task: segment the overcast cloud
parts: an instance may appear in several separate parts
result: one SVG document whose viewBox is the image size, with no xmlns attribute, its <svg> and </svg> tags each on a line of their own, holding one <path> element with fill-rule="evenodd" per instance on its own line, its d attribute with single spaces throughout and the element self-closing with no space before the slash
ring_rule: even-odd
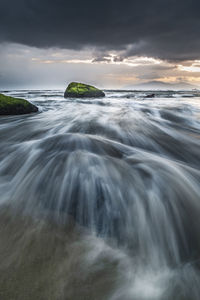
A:
<svg viewBox="0 0 200 300">
<path fill-rule="evenodd" d="M 106 77 L 104 78 L 127 78 L 127 72 L 130 80 L 162 79 L 164 71 L 169 78 L 178 73 L 179 79 L 192 78 L 196 80 L 199 70 L 194 74 L 193 69 L 182 69 L 182 75 L 176 67 L 180 64 L 192 64 L 196 60 L 200 60 L 200 2 L 196 0 L 132 0 L 128 1 L 112 0 L 93 1 L 71 0 L 0 0 L 0 34 L 1 56 L 0 85 L 3 86 L 7 81 L 15 83 L 37 81 L 36 77 L 47 76 L 53 81 L 53 76 L 50 78 L 49 69 L 61 75 L 61 80 L 80 77 L 87 72 L 93 72 L 93 77 L 87 74 L 85 79 Z M 138 57 L 149 57 L 162 60 L 157 71 L 154 63 L 144 62 L 143 74 L 137 69 L 138 65 L 133 63 L 131 69 L 126 66 L 118 65 L 114 68 L 113 63 L 125 63 L 129 60 Z M 20 69 L 26 70 L 26 75 L 21 74 L 21 78 L 15 76 Z M 47 63 L 54 65 L 47 67 Z M 102 63 L 106 64 L 103 70 Z M 122 76 L 121 71 L 126 72 Z M 111 72 L 118 72 L 116 75 Z M 109 62 L 113 66 L 108 66 Z"/>
<path fill-rule="evenodd" d="M 125 55 L 144 55 L 173 60 L 181 59 L 198 59 L 200 51 L 200 2 L 197 0 L 131 0 L 127 1 L 115 0 L 104 0 L 100 1 L 88 0 L 20 0 L 16 1 L 12 0 L 0 0 L 0 40 L 24 44 L 39 47 L 61 47 L 69 49 L 78 49 L 88 46 L 100 48 L 104 51 L 113 49 L 118 50 L 125 49 L 129 46 Z"/>
</svg>

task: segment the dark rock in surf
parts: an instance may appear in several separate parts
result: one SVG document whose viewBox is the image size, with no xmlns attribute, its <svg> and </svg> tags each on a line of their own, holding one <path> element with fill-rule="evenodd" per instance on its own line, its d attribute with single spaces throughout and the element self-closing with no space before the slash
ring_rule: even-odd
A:
<svg viewBox="0 0 200 300">
<path fill-rule="evenodd" d="M 153 93 L 148 95 L 144 98 L 154 98 L 155 96 L 155 94 Z"/>
<path fill-rule="evenodd" d="M 1 94 L 0 95 L 0 115 L 16 115 L 27 114 L 38 111 L 38 109 L 37 107 L 26 100 L 17 98 L 15 98 Z"/>
<path fill-rule="evenodd" d="M 105 96 L 104 92 L 100 90 L 93 86 L 84 84 L 82 83 L 73 82 L 69 84 L 65 92 L 64 97 L 67 98 L 96 98 L 103 97 Z"/>
</svg>

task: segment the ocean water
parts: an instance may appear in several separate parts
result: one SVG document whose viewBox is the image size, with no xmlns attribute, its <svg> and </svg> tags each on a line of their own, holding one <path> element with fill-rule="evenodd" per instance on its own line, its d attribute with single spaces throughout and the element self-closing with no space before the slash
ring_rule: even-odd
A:
<svg viewBox="0 0 200 300">
<path fill-rule="evenodd" d="M 0 116 L 0 299 L 5 300 L 157 300 L 200 300 L 200 128 L 200 91 L 155 91 L 155 97 L 145 98 L 153 91 L 105 91 L 107 97 L 99 99 L 64 99 L 62 90 L 11 90 L 2 92 L 8 95 L 27 99 L 39 107 L 39 113 L 20 116 Z"/>
</svg>

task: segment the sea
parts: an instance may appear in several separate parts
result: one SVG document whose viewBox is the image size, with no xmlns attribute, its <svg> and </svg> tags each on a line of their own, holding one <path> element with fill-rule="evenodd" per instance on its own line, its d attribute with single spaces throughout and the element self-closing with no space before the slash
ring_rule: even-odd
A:
<svg viewBox="0 0 200 300">
<path fill-rule="evenodd" d="M 64 90 L 1 90 L 6 95 L 26 99 L 40 108 L 38 113 L 15 116 L 0 116 L 0 300 L 7 300 L 200 300 L 200 91 L 152 91 L 106 90 L 104 98 L 72 98 L 64 99 Z"/>
</svg>

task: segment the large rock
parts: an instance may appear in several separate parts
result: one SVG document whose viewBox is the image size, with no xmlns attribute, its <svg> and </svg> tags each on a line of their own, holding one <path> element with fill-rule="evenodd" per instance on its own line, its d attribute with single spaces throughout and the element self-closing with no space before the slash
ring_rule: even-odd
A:
<svg viewBox="0 0 200 300">
<path fill-rule="evenodd" d="M 105 96 L 104 92 L 90 85 L 88 85 L 81 83 L 73 82 L 69 84 L 65 92 L 64 97 L 66 98 L 70 97 L 75 98 L 85 98 L 83 97 L 90 98 L 103 97 Z"/>
<path fill-rule="evenodd" d="M 0 115 L 15 115 L 26 114 L 39 111 L 37 107 L 26 100 L 17 98 L 15 98 L 1 94 L 0 95 Z"/>
</svg>

